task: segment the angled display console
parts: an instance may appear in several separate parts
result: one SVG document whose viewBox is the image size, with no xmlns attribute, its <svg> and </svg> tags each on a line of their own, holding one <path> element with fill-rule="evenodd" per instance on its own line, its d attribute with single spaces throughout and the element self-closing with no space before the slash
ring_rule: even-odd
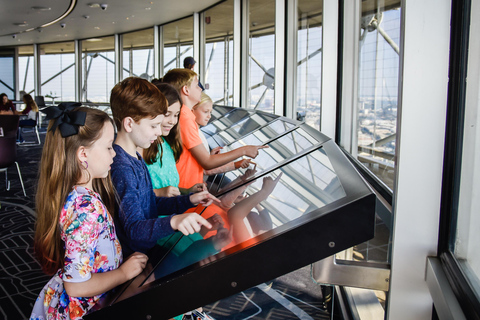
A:
<svg viewBox="0 0 480 320">
<path fill-rule="evenodd" d="M 207 184 L 211 193 L 217 196 L 222 202 L 205 208 L 199 207 L 195 211 L 217 223 L 216 228 L 187 238 L 177 233 L 161 241 L 149 254 L 149 262 L 145 271 L 133 280 L 104 296 L 97 305 L 85 319 L 166 319 L 201 306 L 211 303 L 275 278 L 373 238 L 375 219 L 375 196 L 335 143 L 325 135 L 303 123 L 262 112 L 218 106 L 214 110 L 211 122 L 202 129 L 211 148 L 222 146 L 224 152 L 246 145 L 263 145 L 269 147 L 260 150 L 250 167 L 213 175 L 207 178 Z"/>
</svg>

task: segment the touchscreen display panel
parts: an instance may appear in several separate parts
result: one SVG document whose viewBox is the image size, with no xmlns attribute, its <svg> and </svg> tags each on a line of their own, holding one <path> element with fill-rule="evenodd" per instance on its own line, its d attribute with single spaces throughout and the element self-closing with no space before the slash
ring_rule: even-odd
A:
<svg viewBox="0 0 480 320">
<path fill-rule="evenodd" d="M 223 131 L 218 132 L 217 135 L 219 135 L 225 143 L 225 144 L 229 144 L 239 139 L 239 138 L 252 132 L 274 120 L 279 117 L 273 115 L 256 113 L 250 117 L 243 119 L 239 122 L 231 127 Z"/>
<path fill-rule="evenodd" d="M 201 211 L 202 216 L 212 223 L 214 227 L 210 230 L 205 229 L 200 233 L 186 237 L 177 232 L 174 236 L 162 241 L 162 245 L 171 251 L 158 263 L 154 266 L 143 285 L 153 282 L 173 272 L 199 261 L 207 262 L 213 260 L 218 253 L 228 255 L 253 245 L 262 239 L 274 236 L 271 231 L 281 226 L 288 229 L 296 226 L 294 221 L 300 217 L 346 196 L 345 191 L 324 149 L 319 148 L 294 161 L 283 166 L 267 174 L 219 196 L 221 203 L 213 204 Z M 237 170 L 231 183 L 236 180 L 244 181 L 256 172 L 252 169 L 242 173 Z"/>
<path fill-rule="evenodd" d="M 224 116 L 211 122 L 201 129 L 207 134 L 212 135 L 220 131 L 226 130 L 236 124 L 243 119 L 250 117 L 251 113 L 244 109 L 235 109 Z"/>
</svg>

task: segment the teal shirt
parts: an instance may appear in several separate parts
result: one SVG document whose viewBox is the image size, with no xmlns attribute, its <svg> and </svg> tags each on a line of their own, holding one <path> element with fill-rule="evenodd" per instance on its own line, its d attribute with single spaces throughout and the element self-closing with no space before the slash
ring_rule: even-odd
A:
<svg viewBox="0 0 480 320">
<path fill-rule="evenodd" d="M 170 186 L 178 187 L 179 183 L 179 175 L 177 170 L 173 151 L 171 147 L 167 141 L 163 140 L 162 146 L 163 150 L 162 162 L 160 162 L 161 151 L 157 155 L 156 160 L 152 165 L 146 164 L 151 178 L 153 189 L 158 189 Z"/>
</svg>

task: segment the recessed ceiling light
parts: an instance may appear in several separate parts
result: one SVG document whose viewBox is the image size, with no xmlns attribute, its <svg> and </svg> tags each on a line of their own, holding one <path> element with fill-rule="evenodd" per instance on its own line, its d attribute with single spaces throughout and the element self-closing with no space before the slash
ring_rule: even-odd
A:
<svg viewBox="0 0 480 320">
<path fill-rule="evenodd" d="M 152 9 L 150 8 L 152 7 L 148 7 L 144 9 L 147 10 L 147 11 Z"/>
<path fill-rule="evenodd" d="M 24 27 L 29 25 L 25 22 L 21 22 L 23 23 L 13 23 L 15 26 Z"/>
<path fill-rule="evenodd" d="M 95 27 L 94 28 L 94 29 L 99 30 L 101 28 L 97 26 Z"/>
<path fill-rule="evenodd" d="M 90 39 L 85 40 L 88 42 L 95 42 L 104 41 L 102 39 L 98 38 L 92 38 Z"/>
<path fill-rule="evenodd" d="M 33 10 L 42 11 L 48 11 L 52 9 L 50 7 L 34 6 L 30 8 Z"/>
<path fill-rule="evenodd" d="M 90 3 L 87 5 L 91 8 L 99 8 L 100 6 L 100 4 L 98 3 Z"/>
</svg>

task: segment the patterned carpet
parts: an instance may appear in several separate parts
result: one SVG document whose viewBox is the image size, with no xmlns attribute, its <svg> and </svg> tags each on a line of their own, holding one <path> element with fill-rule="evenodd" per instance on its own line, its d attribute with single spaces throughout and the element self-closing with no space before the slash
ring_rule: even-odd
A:
<svg viewBox="0 0 480 320">
<path fill-rule="evenodd" d="M 34 258 L 32 249 L 34 224 L 36 217 L 34 209 L 34 199 L 38 167 L 43 144 L 39 146 L 23 144 L 17 147 L 17 160 L 19 164 L 27 195 L 24 196 L 15 166 L 10 167 L 8 171 L 8 178 L 10 182 L 10 191 L 6 190 L 4 174 L 0 172 L 0 319 L 28 319 L 37 295 L 51 277 L 43 274 L 38 263 Z M 330 319 L 330 288 L 313 283 L 310 276 L 310 267 L 308 266 L 269 282 L 204 307 L 205 311 L 217 320 L 223 319 Z M 27 140 L 34 140 L 33 134 L 25 133 L 23 137 Z M 45 135 L 45 128 L 39 133 L 43 142 Z"/>
<path fill-rule="evenodd" d="M 6 190 L 5 177 L 4 173 L 0 173 L 0 299 L 0 319 L 28 319 L 36 298 L 41 289 L 50 277 L 43 274 L 38 263 L 33 256 L 33 233 L 36 216 L 34 209 L 34 198 L 38 167 L 42 146 L 24 144 L 17 146 L 17 157 L 27 196 L 23 195 L 21 185 L 15 165 L 8 168 L 8 179 L 10 183 L 10 190 Z M 30 133 L 24 133 L 24 137 L 27 141 L 34 140 L 34 135 Z M 45 134 L 43 129 L 41 135 L 42 141 Z"/>
</svg>

